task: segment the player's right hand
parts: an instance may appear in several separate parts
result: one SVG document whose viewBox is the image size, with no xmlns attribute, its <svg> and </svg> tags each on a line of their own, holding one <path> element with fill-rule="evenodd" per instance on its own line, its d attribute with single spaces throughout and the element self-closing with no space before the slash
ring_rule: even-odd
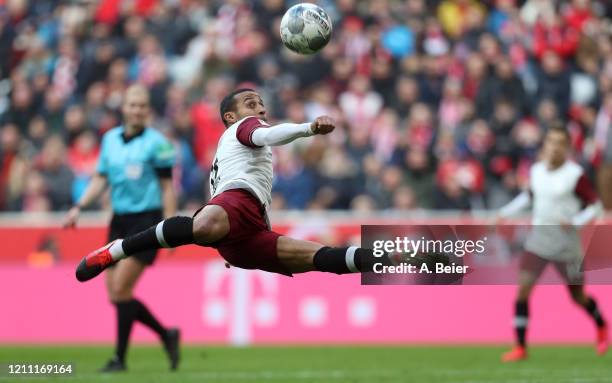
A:
<svg viewBox="0 0 612 383">
<path fill-rule="evenodd" d="M 311 129 L 314 134 L 318 134 L 323 135 L 330 133 L 335 129 L 335 121 L 331 117 L 325 116 L 320 116 L 313 121 L 311 125 Z"/>
<path fill-rule="evenodd" d="M 66 228 L 70 228 L 75 227 L 76 224 L 80 215 L 80 209 L 78 206 L 74 206 L 69 210 L 64 219 L 63 227 Z"/>
</svg>

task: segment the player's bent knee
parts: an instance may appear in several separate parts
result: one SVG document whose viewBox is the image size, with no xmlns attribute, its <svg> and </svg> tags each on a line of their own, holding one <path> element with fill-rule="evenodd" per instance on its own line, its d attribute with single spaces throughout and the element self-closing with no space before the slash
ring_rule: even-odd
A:
<svg viewBox="0 0 612 383">
<path fill-rule="evenodd" d="M 221 207 L 213 205 L 208 206 L 194 218 L 193 225 L 193 229 L 194 239 L 197 244 L 208 244 L 222 239 L 229 231 L 229 222 L 227 214 Z"/>
<path fill-rule="evenodd" d="M 130 287 L 122 285 L 118 285 L 110 288 L 109 291 L 109 298 L 112 303 L 123 302 L 132 299 L 132 290 Z"/>
<path fill-rule="evenodd" d="M 204 218 L 194 222 L 193 231 L 195 243 L 208 243 L 213 242 L 212 238 L 216 237 L 217 232 L 219 224 L 214 219 Z"/>
</svg>

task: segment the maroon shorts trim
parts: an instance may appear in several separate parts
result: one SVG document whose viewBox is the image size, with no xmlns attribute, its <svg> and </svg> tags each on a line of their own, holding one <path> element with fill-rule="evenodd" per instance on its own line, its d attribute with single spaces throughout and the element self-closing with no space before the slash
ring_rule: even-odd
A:
<svg viewBox="0 0 612 383">
<path fill-rule="evenodd" d="M 228 215 L 230 226 L 229 234 L 221 240 L 211 244 L 230 265 L 246 269 L 257 269 L 289 276 L 293 275 L 282 264 L 278 258 L 277 251 L 277 240 L 281 235 L 269 229 L 264 208 L 256 197 L 245 189 L 230 189 L 219 194 L 210 200 L 206 205 L 216 205 L 222 207 Z M 199 213 L 200 209 L 194 216 Z"/>
</svg>

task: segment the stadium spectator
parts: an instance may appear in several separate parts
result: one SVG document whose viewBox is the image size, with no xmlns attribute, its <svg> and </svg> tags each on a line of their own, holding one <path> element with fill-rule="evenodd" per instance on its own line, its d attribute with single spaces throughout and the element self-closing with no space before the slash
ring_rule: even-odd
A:
<svg viewBox="0 0 612 383">
<path fill-rule="evenodd" d="M 612 133 L 610 129 L 612 126 L 612 93 L 608 93 L 605 98 L 602 106 L 597 116 L 595 127 L 595 138 L 596 144 L 600 153 L 601 162 L 597 177 L 598 185 L 601 195 L 601 199 L 606 209 L 612 209 Z"/>
<path fill-rule="evenodd" d="M 92 131 L 84 131 L 76 137 L 73 144 L 68 151 L 68 163 L 71 169 L 73 169 L 75 178 L 72 187 L 72 200 L 76 201 L 80 198 L 86 187 L 90 179 L 95 173 L 99 150 L 97 138 Z"/>
<path fill-rule="evenodd" d="M 445 32 L 453 38 L 458 38 L 465 32 L 469 24 L 470 19 L 482 15 L 486 12 L 484 6 L 480 2 L 472 0 L 443 0 L 438 9 L 438 17 L 441 22 Z"/>
<path fill-rule="evenodd" d="M 541 68 L 536 75 L 537 86 L 536 97 L 536 103 L 546 98 L 551 99 L 556 105 L 558 110 L 568 112 L 570 103 L 570 86 L 569 75 L 559 54 L 551 49 L 542 54 L 541 63 Z"/>
<path fill-rule="evenodd" d="M 20 203 L 24 193 L 24 185 L 27 181 L 27 162 L 18 127 L 13 124 L 5 124 L 0 131 L 0 159 L 1 163 L 0 174 L 0 200 L 3 210 L 20 210 L 21 206 Z M 44 181 L 40 186 L 44 189 Z"/>
<path fill-rule="evenodd" d="M 51 210 L 66 210 L 72 206 L 72 183 L 74 179 L 73 169 L 72 171 L 66 163 L 66 148 L 62 138 L 59 136 L 51 136 L 46 141 L 40 154 L 39 158 L 33 166 L 39 172 L 45 182 L 47 193 L 50 203 Z"/>
<path fill-rule="evenodd" d="M 528 100 L 526 92 L 520 80 L 514 71 L 512 64 L 509 58 L 503 57 L 495 66 L 494 72 L 485 78 L 478 89 L 476 97 L 476 109 L 478 116 L 487 119 L 491 117 L 493 113 L 494 105 L 503 98 L 516 107 L 522 115 L 528 112 Z"/>
</svg>

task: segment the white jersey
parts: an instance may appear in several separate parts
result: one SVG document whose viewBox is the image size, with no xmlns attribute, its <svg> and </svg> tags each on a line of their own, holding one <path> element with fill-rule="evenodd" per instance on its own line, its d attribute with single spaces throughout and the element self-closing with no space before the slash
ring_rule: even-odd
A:
<svg viewBox="0 0 612 383">
<path fill-rule="evenodd" d="M 556 261 L 572 262 L 580 260 L 582 256 L 581 243 L 577 227 L 561 227 L 559 223 L 566 222 L 571 223 L 586 205 L 594 202 L 597 198 L 585 176 L 582 167 L 573 161 L 567 160 L 563 165 L 556 169 L 550 169 L 545 162 L 537 162 L 530 170 L 530 187 L 532 210 L 532 230 L 525 243 L 526 250 L 530 251 L 544 258 Z"/>
<path fill-rule="evenodd" d="M 268 125 L 265 121 L 252 117 L 246 117 L 228 127 L 220 138 L 210 174 L 210 192 L 211 198 L 227 190 L 240 188 L 248 190 L 255 195 L 266 209 L 270 206 L 273 175 L 272 150 L 269 146 L 258 147 L 250 143 L 250 135 L 255 128 Z M 245 142 L 244 135 L 248 137 Z M 242 138 L 239 139 L 239 132 Z"/>
<path fill-rule="evenodd" d="M 533 211 L 532 216 L 532 224 L 537 225 L 557 225 L 564 221 L 569 223 L 583 208 L 584 204 L 589 204 L 593 202 L 592 197 L 585 197 L 582 182 L 584 173 L 582 167 L 573 161 L 568 160 L 557 169 L 549 169 L 546 163 L 539 161 L 530 168 L 530 188 Z"/>
</svg>

